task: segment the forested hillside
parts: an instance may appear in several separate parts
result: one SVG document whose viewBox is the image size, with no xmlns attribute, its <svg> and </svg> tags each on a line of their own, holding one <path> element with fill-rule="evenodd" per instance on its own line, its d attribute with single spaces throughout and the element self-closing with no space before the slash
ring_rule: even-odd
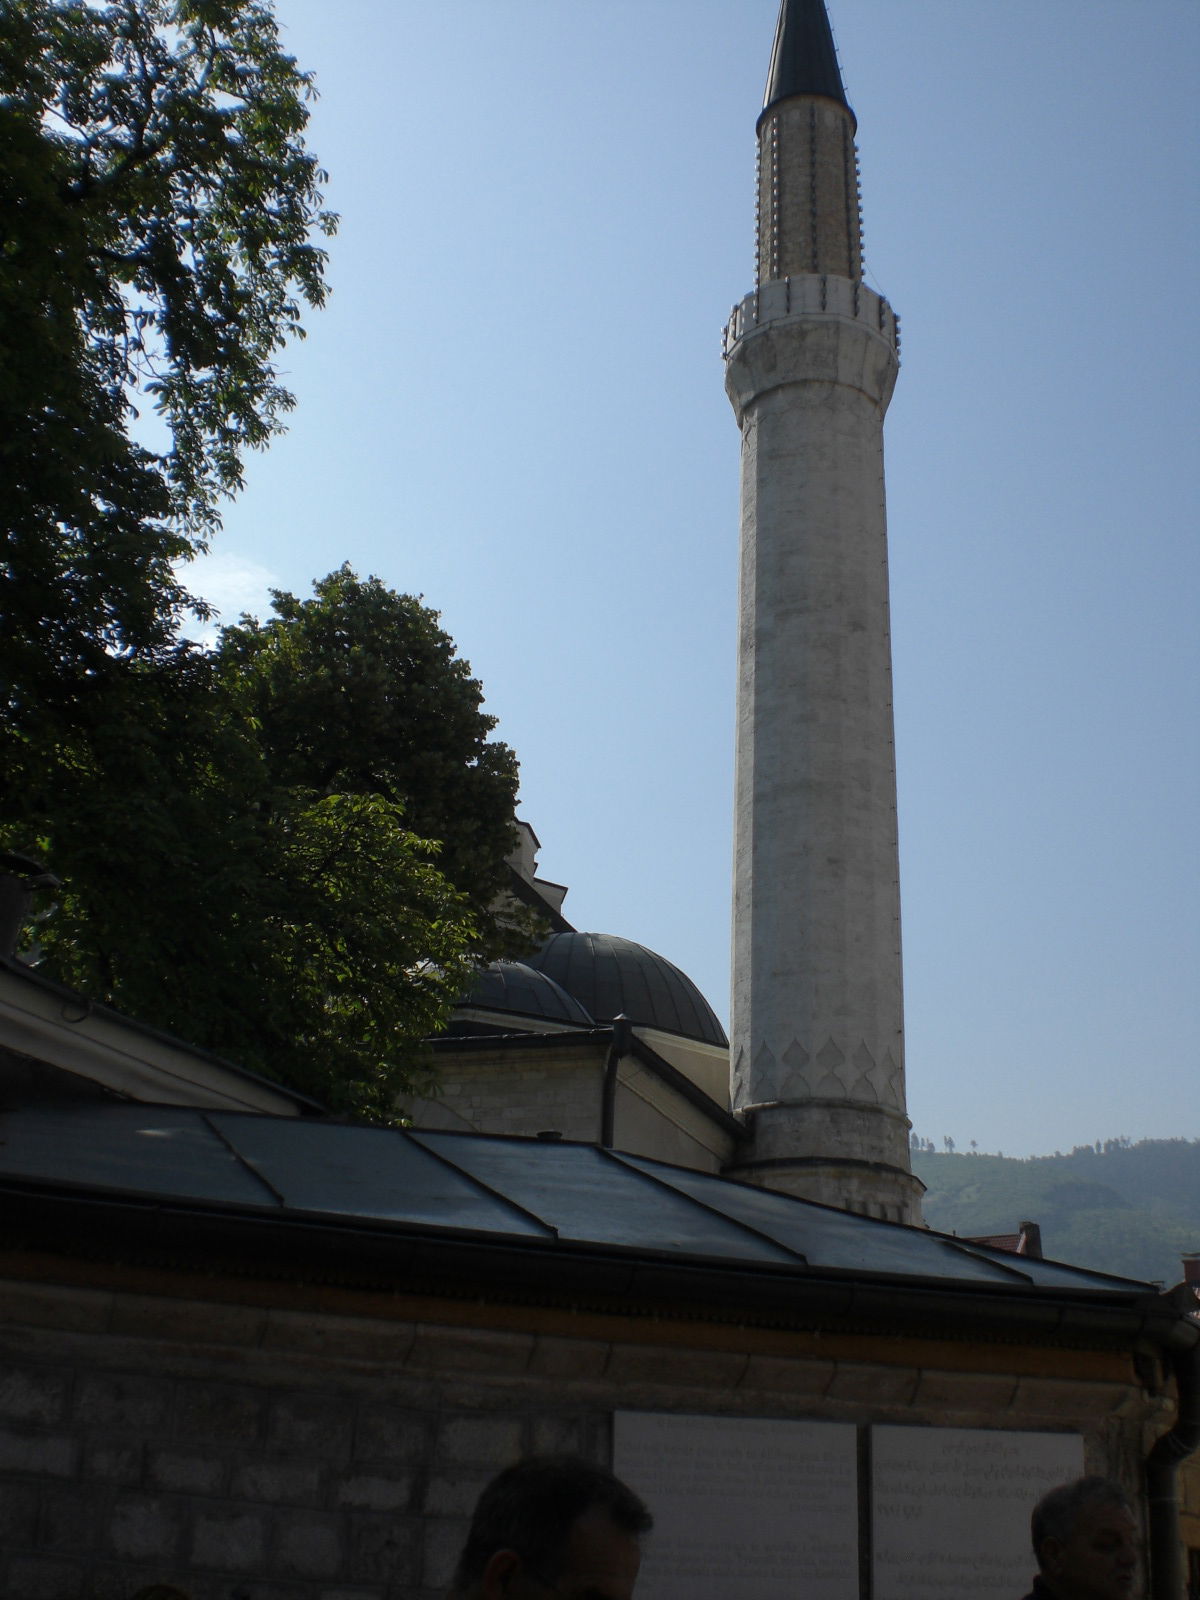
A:
<svg viewBox="0 0 1200 1600">
<path fill-rule="evenodd" d="M 1068 1154 L 1020 1159 L 988 1154 L 938 1152 L 924 1148 L 912 1150 L 913 1169 L 927 1186 L 924 1207 L 925 1220 L 936 1230 L 964 1235 L 1014 1232 L 1023 1219 L 1040 1223 L 1045 1256 L 1113 1274 L 1162 1281 L 1167 1287 L 1182 1278 L 1181 1253 L 1200 1250 L 1200 1140 L 1108 1140 L 1101 1146 L 1078 1146 Z"/>
</svg>

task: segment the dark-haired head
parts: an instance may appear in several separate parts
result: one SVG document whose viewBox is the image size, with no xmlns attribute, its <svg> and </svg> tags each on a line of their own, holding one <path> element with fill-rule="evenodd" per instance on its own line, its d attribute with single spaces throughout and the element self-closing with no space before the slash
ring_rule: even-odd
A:
<svg viewBox="0 0 1200 1600">
<path fill-rule="evenodd" d="M 606 1540 L 614 1552 L 614 1563 L 636 1566 L 637 1539 L 652 1527 L 652 1517 L 640 1499 L 608 1470 L 572 1457 L 531 1458 L 504 1470 L 482 1491 L 456 1571 L 454 1594 L 464 1600 L 489 1595 L 489 1585 L 517 1600 L 526 1590 L 543 1595 L 563 1581 L 569 1563 L 578 1557 L 581 1521 L 590 1541 Z"/>
</svg>

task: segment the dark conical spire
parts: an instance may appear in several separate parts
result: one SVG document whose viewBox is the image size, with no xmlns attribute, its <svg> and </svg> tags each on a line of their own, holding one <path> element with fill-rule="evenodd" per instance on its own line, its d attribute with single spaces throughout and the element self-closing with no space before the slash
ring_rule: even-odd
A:
<svg viewBox="0 0 1200 1600">
<path fill-rule="evenodd" d="M 848 107 L 824 0 L 782 0 L 764 99 L 764 111 L 777 102 L 798 95 L 817 95 L 835 100 Z"/>
</svg>

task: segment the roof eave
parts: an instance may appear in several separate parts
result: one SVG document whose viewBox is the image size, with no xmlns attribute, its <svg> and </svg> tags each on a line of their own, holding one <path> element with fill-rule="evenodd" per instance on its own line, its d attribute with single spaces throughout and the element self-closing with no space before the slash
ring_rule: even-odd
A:
<svg viewBox="0 0 1200 1600">
<path fill-rule="evenodd" d="M 618 1246 L 514 1238 L 432 1226 L 240 1207 L 9 1179 L 0 1185 L 6 1221 L 6 1247 L 97 1260 L 425 1295 L 605 1310 L 627 1315 L 727 1321 L 800 1329 L 831 1328 L 864 1334 L 1157 1352 L 1200 1346 L 1200 1327 L 1180 1311 L 1176 1296 L 1149 1290 L 1091 1290 L 970 1283 L 835 1269 L 738 1264 Z"/>
<path fill-rule="evenodd" d="M 286 1116 L 324 1116 L 323 1106 L 302 1094 L 118 1012 L 48 978 L 12 958 L 0 957 L 0 1045 L 96 1083 L 128 1099 L 214 1109 L 254 1111 Z"/>
</svg>

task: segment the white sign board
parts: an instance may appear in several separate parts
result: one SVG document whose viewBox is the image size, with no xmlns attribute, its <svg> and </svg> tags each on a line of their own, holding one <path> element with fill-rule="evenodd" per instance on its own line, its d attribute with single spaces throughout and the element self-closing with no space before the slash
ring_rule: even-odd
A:
<svg viewBox="0 0 1200 1600">
<path fill-rule="evenodd" d="M 646 1541 L 637 1600 L 797 1600 L 858 1600 L 857 1441 L 854 1426 L 833 1423 L 626 1412 L 614 1416 L 614 1472 L 644 1498 L 656 1522 Z"/>
<path fill-rule="evenodd" d="M 1050 1488 L 1083 1475 L 1083 1448 L 1079 1435 L 924 1427 L 880 1426 L 871 1429 L 872 1492 L 873 1600 L 1010 1600 L 1026 1591 L 1035 1565 L 1030 1545 L 1029 1520 L 1034 1503 Z"/>
</svg>

